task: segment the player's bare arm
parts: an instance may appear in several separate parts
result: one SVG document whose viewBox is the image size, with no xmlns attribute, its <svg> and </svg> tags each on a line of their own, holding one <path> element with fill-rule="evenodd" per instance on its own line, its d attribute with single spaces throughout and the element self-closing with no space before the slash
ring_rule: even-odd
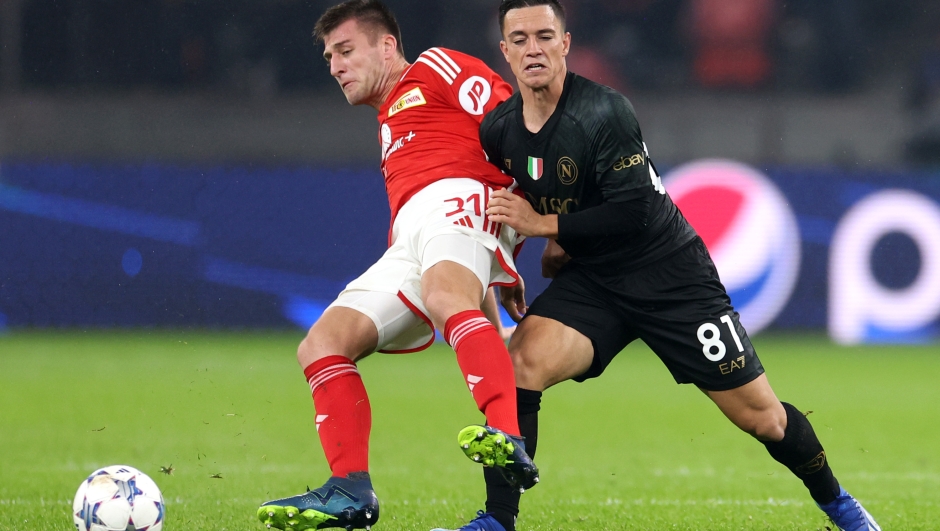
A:
<svg viewBox="0 0 940 531">
<path fill-rule="evenodd" d="M 533 209 L 527 200 L 504 189 L 493 192 L 489 201 L 486 212 L 491 222 L 502 223 L 511 227 L 518 233 L 528 237 L 535 237 L 558 238 L 558 216 L 554 214 L 546 215 L 540 215 Z"/>
<path fill-rule="evenodd" d="M 504 341 L 508 341 L 511 337 L 517 326 L 504 327 L 501 322 L 498 305 L 498 296 L 494 287 L 489 287 L 487 291 L 481 308 L 487 318 L 493 325 Z"/>
<path fill-rule="evenodd" d="M 520 322 L 524 316 L 528 309 L 525 299 L 525 290 L 523 280 L 521 276 L 518 283 L 513 286 L 503 286 L 499 288 L 500 302 L 514 322 Z"/>
<path fill-rule="evenodd" d="M 544 278 L 554 278 L 557 273 L 563 265 L 567 263 L 571 258 L 559 244 L 553 239 L 548 239 L 541 260 L 541 273 Z"/>
</svg>

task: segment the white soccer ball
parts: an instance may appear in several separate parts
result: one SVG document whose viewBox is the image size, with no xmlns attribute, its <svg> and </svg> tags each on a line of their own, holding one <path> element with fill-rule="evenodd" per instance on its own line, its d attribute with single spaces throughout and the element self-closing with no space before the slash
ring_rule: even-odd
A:
<svg viewBox="0 0 940 531">
<path fill-rule="evenodd" d="M 130 466 L 112 465 L 95 471 L 84 480 L 79 487 L 73 502 L 74 523 L 78 531 L 161 531 L 164 519 L 164 504 L 161 491 L 153 480 L 142 472 Z"/>
</svg>

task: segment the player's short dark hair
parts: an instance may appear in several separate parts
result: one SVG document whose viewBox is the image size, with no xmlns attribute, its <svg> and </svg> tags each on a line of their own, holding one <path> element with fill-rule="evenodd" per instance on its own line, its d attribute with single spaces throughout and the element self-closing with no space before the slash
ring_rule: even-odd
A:
<svg viewBox="0 0 940 531">
<path fill-rule="evenodd" d="M 404 58 L 404 53 L 400 27 L 392 11 L 382 2 L 378 0 L 349 0 L 328 8 L 314 26 L 313 35 L 317 42 L 323 42 L 326 36 L 342 24 L 353 19 L 360 25 L 369 27 L 372 33 L 370 42 L 374 43 L 380 34 L 389 34 L 396 38 L 398 51 Z"/>
<path fill-rule="evenodd" d="M 560 20 L 563 32 L 566 26 L 566 15 L 564 7 L 559 0 L 502 0 L 499 6 L 499 24 L 501 34 L 504 30 L 505 18 L 508 12 L 513 9 L 546 5 L 550 6 L 554 12 L 555 16 Z"/>
</svg>

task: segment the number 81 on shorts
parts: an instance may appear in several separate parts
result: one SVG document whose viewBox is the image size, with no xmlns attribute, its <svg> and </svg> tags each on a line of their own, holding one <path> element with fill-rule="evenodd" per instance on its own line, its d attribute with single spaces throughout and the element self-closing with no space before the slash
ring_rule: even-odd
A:
<svg viewBox="0 0 940 531">
<path fill-rule="evenodd" d="M 702 346 L 702 352 L 707 359 L 714 362 L 724 359 L 727 352 L 727 347 L 725 343 L 722 339 L 722 332 L 724 328 L 727 328 L 728 335 L 733 341 L 735 347 L 738 353 L 744 353 L 744 347 L 741 340 L 734 326 L 734 323 L 730 315 L 724 315 L 719 320 L 723 327 L 711 322 L 707 322 L 700 325 L 697 331 L 697 337 Z"/>
</svg>

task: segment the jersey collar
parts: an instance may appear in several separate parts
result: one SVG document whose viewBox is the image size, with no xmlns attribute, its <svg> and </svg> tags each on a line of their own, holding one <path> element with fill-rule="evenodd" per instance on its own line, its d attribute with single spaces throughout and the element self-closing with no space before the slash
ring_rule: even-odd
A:
<svg viewBox="0 0 940 531">
<path fill-rule="evenodd" d="M 562 94 L 552 114 L 538 133 L 533 133 L 526 128 L 523 113 L 523 102 L 521 96 L 515 113 L 517 125 L 524 136 L 531 143 L 537 144 L 550 137 L 560 118 L 564 114 L 567 100 L 571 90 L 571 86 L 576 74 L 568 70 L 565 81 Z"/>
</svg>

